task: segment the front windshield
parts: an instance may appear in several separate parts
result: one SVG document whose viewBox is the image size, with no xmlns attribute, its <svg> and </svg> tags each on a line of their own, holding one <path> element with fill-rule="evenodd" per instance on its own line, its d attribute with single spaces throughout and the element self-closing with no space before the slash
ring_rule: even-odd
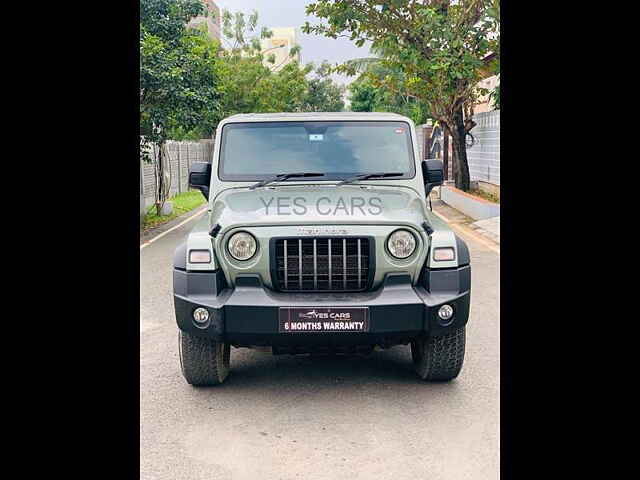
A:
<svg viewBox="0 0 640 480">
<path fill-rule="evenodd" d="M 245 181 L 260 180 L 284 173 L 303 172 L 315 172 L 327 174 L 313 180 L 335 180 L 359 174 L 391 172 L 404 173 L 394 179 L 411 178 L 416 174 L 409 126 L 406 122 L 392 121 L 365 122 L 359 121 L 326 122 L 265 122 L 231 123 L 223 126 L 220 156 L 219 175 L 221 180 L 232 181 Z"/>
</svg>

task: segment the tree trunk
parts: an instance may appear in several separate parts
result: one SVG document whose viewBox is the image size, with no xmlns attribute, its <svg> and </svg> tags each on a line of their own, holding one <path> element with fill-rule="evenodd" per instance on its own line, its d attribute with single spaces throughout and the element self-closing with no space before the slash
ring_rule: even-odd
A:
<svg viewBox="0 0 640 480">
<path fill-rule="evenodd" d="M 155 204 L 156 208 L 156 213 L 158 217 L 161 216 L 162 208 L 164 204 L 164 189 L 165 191 L 164 182 L 164 142 L 158 143 L 158 155 L 156 161 L 157 162 L 156 169 L 156 200 Z"/>
<path fill-rule="evenodd" d="M 466 149 L 466 133 L 462 109 L 460 108 L 455 114 L 453 128 L 450 128 L 452 139 L 452 145 L 455 158 L 454 165 L 454 176 L 456 188 L 467 192 L 470 188 L 470 177 Z"/>
<path fill-rule="evenodd" d="M 443 150 L 442 154 L 443 162 L 444 180 L 449 180 L 449 142 L 450 132 L 449 128 L 445 122 L 442 122 L 443 142 Z"/>
</svg>

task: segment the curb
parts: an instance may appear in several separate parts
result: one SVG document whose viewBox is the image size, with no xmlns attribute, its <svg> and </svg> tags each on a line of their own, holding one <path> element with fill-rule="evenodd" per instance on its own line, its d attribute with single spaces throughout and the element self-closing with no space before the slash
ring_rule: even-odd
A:
<svg viewBox="0 0 640 480">
<path fill-rule="evenodd" d="M 440 199 L 453 208 L 476 221 L 495 217 L 500 215 L 500 204 L 489 201 L 483 198 L 458 189 L 452 186 L 444 186 L 440 193 Z"/>
<path fill-rule="evenodd" d="M 498 245 L 500 245 L 500 241 L 499 236 L 488 230 L 480 226 L 474 224 L 476 223 L 474 222 L 475 223 L 468 226 L 473 229 L 480 234 L 487 238 L 491 240 Z"/>
<path fill-rule="evenodd" d="M 482 232 L 484 231 L 478 227 L 463 223 L 458 223 L 454 222 L 434 209 L 433 213 L 447 223 L 450 227 L 463 235 L 473 239 L 490 250 L 500 255 L 500 243 Z"/>
<path fill-rule="evenodd" d="M 167 233 L 207 211 L 208 205 L 206 202 L 205 204 L 181 215 L 163 224 L 140 233 L 140 245 L 141 249 Z"/>
</svg>

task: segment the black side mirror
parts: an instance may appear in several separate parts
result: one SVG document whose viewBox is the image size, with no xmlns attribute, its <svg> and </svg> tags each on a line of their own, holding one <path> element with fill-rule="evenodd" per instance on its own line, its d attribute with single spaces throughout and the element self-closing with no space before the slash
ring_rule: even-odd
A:
<svg viewBox="0 0 640 480">
<path fill-rule="evenodd" d="M 209 191 L 211 179 L 211 164 L 206 162 L 194 162 L 191 166 L 189 174 L 189 185 L 201 191 L 201 192 L 208 201 L 209 198 Z"/>
<path fill-rule="evenodd" d="M 424 160 L 422 163 L 422 171 L 425 184 L 426 194 L 428 196 L 433 188 L 438 185 L 442 185 L 444 178 L 443 163 L 441 160 L 437 160 Z"/>
</svg>

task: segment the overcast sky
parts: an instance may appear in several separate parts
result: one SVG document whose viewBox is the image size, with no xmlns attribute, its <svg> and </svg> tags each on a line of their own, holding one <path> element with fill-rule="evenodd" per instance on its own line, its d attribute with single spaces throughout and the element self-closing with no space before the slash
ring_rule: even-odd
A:
<svg viewBox="0 0 640 480">
<path fill-rule="evenodd" d="M 241 11 L 248 14 L 253 10 L 257 10 L 259 14 L 258 32 L 262 26 L 273 27 L 295 27 L 297 40 L 301 47 L 302 63 L 312 62 L 317 66 L 325 59 L 333 64 L 354 58 L 369 57 L 369 51 L 366 45 L 361 48 L 356 47 L 354 43 L 345 38 L 331 39 L 323 36 L 302 34 L 301 27 L 308 19 L 310 23 L 317 23 L 318 19 L 314 17 L 306 17 L 305 8 L 312 1 L 300 0 L 214 0 L 221 10 L 226 9 L 232 12 Z M 351 82 L 355 77 L 337 76 L 333 76 L 337 82 L 346 84 Z"/>
</svg>

